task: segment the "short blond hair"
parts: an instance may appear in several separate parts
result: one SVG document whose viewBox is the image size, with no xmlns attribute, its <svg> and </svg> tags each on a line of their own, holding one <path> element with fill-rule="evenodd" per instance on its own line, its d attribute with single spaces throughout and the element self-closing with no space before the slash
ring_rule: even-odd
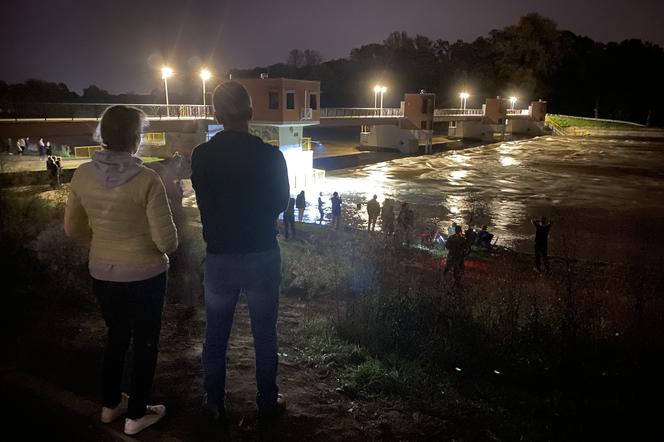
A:
<svg viewBox="0 0 664 442">
<path fill-rule="evenodd" d="M 96 140 L 102 144 L 105 148 L 113 150 L 121 150 L 135 143 L 136 136 L 139 136 L 148 125 L 147 116 L 143 111 L 135 107 L 123 105 L 115 105 L 107 108 L 102 115 L 95 136 Z"/>
</svg>

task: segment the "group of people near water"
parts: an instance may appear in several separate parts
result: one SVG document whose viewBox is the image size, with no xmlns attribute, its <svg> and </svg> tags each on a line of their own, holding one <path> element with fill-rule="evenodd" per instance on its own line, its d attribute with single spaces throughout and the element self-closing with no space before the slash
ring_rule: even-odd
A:
<svg viewBox="0 0 664 442">
<path fill-rule="evenodd" d="M 98 137 L 103 149 L 93 154 L 91 161 L 81 165 L 73 175 L 64 217 L 64 230 L 68 236 L 89 242 L 89 268 L 92 284 L 107 330 L 101 376 L 101 422 L 109 423 L 124 417 L 124 433 L 133 435 L 161 421 L 167 413 L 164 404 L 152 404 L 150 398 L 157 361 L 170 255 L 178 250 L 179 238 L 174 216 L 181 204 L 181 192 L 168 186 L 179 159 L 175 157 L 165 169 L 157 171 L 145 166 L 136 155 L 148 119 L 140 109 L 124 105 L 114 105 L 105 110 L 99 122 Z M 191 158 L 191 180 L 200 214 L 206 250 L 203 287 L 207 321 L 202 354 L 204 395 L 201 399 L 202 410 L 215 424 L 226 421 L 226 378 L 227 350 L 236 304 L 241 293 L 245 294 L 248 305 L 255 350 L 257 395 L 256 402 L 259 420 L 268 421 L 286 411 L 286 403 L 277 383 L 278 357 L 277 323 L 281 275 L 281 265 L 277 221 L 280 214 L 294 223 L 296 208 L 299 221 L 303 219 L 306 202 L 303 191 L 294 199 L 290 195 L 287 165 L 282 152 L 248 132 L 253 112 L 248 91 L 239 83 L 227 80 L 213 91 L 214 118 L 225 128 L 209 140 L 194 148 Z M 388 235 L 403 233 L 406 244 L 410 241 L 415 215 L 408 203 L 403 202 L 396 217 L 393 200 L 386 200 L 381 206 L 376 196 L 366 204 L 370 215 L 369 230 L 374 230 L 378 216 L 382 217 L 382 228 Z M 461 275 L 468 245 L 459 225 L 447 240 L 449 269 Z M 538 260 L 546 265 L 546 239 L 550 225 L 543 219 L 536 223 Z M 342 199 L 335 191 L 330 199 L 333 228 L 340 228 Z M 130 388 L 124 392 L 122 381 L 126 355 L 131 345 L 133 356 L 129 369 Z M 322 219 L 324 214 L 323 194 L 319 194 L 317 207 Z"/>
</svg>

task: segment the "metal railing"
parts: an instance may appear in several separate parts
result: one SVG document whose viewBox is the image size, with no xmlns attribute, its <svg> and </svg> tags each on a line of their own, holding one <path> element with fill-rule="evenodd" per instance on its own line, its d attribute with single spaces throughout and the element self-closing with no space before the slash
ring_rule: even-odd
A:
<svg viewBox="0 0 664 442">
<path fill-rule="evenodd" d="M 434 109 L 434 117 L 457 116 L 480 116 L 484 115 L 483 109 Z"/>
<path fill-rule="evenodd" d="M 121 104 L 138 108 L 144 111 L 149 119 L 204 119 L 213 117 L 212 106 L 206 105 L 176 104 L 170 105 L 152 104 L 116 103 L 2 103 L 0 107 L 0 118 L 13 119 L 99 119 L 107 108 L 116 104 Z"/>
<path fill-rule="evenodd" d="M 403 117 L 403 112 L 401 108 L 325 108 L 321 108 L 320 118 L 386 118 Z"/>
<path fill-rule="evenodd" d="M 509 116 L 530 116 L 530 110 L 528 109 L 508 109 L 505 113 Z"/>
</svg>

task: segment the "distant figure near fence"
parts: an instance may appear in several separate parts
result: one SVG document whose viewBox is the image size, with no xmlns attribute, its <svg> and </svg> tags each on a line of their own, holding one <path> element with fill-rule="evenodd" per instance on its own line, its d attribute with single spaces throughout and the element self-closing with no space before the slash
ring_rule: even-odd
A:
<svg viewBox="0 0 664 442">
<path fill-rule="evenodd" d="M 298 214 L 298 222 L 302 222 L 305 209 L 306 205 L 305 193 L 303 189 L 296 197 L 295 206 L 297 208 Z"/>
<path fill-rule="evenodd" d="M 373 198 L 367 203 L 368 223 L 368 231 L 375 231 L 376 222 L 381 212 L 381 208 L 380 204 L 377 200 L 377 195 L 373 195 Z"/>
<path fill-rule="evenodd" d="M 536 230 L 535 237 L 535 265 L 537 270 L 541 271 L 542 263 L 547 273 L 550 271 L 548 256 L 548 236 L 552 223 L 544 215 L 539 220 L 533 219 L 531 221 Z"/>
<path fill-rule="evenodd" d="M 321 226 L 324 219 L 324 203 L 322 198 L 323 194 L 321 191 L 319 194 L 317 205 L 317 207 L 319 214 L 319 224 L 321 224 Z"/>
</svg>

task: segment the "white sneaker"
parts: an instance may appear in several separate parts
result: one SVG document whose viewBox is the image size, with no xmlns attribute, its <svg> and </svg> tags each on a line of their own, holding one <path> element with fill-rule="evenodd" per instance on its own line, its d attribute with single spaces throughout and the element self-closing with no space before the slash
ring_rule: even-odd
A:
<svg viewBox="0 0 664 442">
<path fill-rule="evenodd" d="M 160 421 L 165 416 L 166 408 L 164 405 L 150 405 L 146 407 L 146 414 L 142 417 L 136 420 L 127 418 L 125 420 L 124 433 L 128 435 L 134 435 L 148 427 Z"/>
<path fill-rule="evenodd" d="M 101 423 L 110 423 L 114 421 L 123 415 L 127 413 L 128 409 L 128 402 L 129 396 L 125 393 L 121 393 L 121 401 L 115 408 L 102 407 L 101 416 Z"/>
</svg>

